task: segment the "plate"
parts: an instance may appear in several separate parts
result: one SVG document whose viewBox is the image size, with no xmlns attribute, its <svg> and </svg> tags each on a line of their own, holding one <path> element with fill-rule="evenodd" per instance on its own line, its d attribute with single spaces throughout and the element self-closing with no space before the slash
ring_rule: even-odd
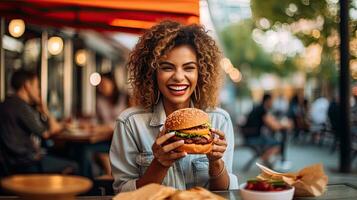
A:
<svg viewBox="0 0 357 200">
<path fill-rule="evenodd" d="M 68 200 L 75 199 L 75 195 L 88 191 L 92 186 L 92 181 L 84 177 L 75 176 L 53 175 L 46 175 L 32 174 L 30 175 L 16 175 L 5 178 L 1 181 L 1 186 L 6 190 L 15 194 L 19 196 L 23 199 L 31 199 L 48 200 L 52 199 L 63 200 Z"/>
</svg>

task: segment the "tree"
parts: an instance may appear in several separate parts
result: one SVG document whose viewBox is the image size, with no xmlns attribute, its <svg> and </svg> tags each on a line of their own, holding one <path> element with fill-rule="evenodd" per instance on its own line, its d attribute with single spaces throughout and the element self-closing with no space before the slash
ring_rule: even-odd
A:
<svg viewBox="0 0 357 200">
<path fill-rule="evenodd" d="M 234 66 L 237 67 L 246 74 L 253 75 L 259 75 L 263 73 L 274 73 L 280 76 L 285 76 L 292 72 L 297 68 L 292 58 L 288 58 L 279 63 L 273 62 L 272 55 L 264 51 L 260 45 L 255 42 L 252 38 L 252 31 L 254 27 L 254 23 L 251 19 L 247 19 L 235 24 L 233 24 L 227 27 L 222 31 L 220 35 L 227 55 L 231 60 Z"/>
<path fill-rule="evenodd" d="M 251 6 L 254 20 L 258 21 L 262 19 L 266 19 L 274 25 L 284 24 L 289 26 L 291 32 L 302 41 L 305 47 L 316 43 L 322 47 L 321 57 L 321 61 L 318 67 L 311 71 L 311 75 L 319 77 L 317 80 L 326 81 L 335 85 L 337 84 L 337 75 L 339 59 L 339 34 L 338 36 L 339 11 L 338 0 L 322 0 L 318 1 L 310 0 L 288 0 L 284 1 L 278 0 L 267 0 L 263 1 L 257 0 L 251 0 Z M 350 24 L 351 32 L 356 30 L 356 22 L 352 21 Z M 351 48 L 352 59 L 357 57 L 356 48 Z M 355 11 L 356 7 L 355 3 L 351 3 L 351 11 Z M 352 36 L 351 41 L 356 41 L 355 34 L 349 34 Z"/>
</svg>

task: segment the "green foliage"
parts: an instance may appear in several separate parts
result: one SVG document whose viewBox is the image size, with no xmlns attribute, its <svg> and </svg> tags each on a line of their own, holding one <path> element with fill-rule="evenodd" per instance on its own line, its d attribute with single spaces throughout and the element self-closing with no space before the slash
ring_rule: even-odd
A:
<svg viewBox="0 0 357 200">
<path fill-rule="evenodd" d="M 320 33 L 320 37 L 313 37 L 313 34 L 298 32 L 294 34 L 302 41 L 305 46 L 307 46 L 313 43 L 318 43 L 323 47 L 322 52 L 321 63 L 319 67 L 308 75 L 308 77 L 315 76 L 322 80 L 328 81 L 334 84 L 337 84 L 337 67 L 338 60 L 332 55 L 338 51 L 339 45 L 327 45 L 327 38 L 335 31 L 339 30 L 338 24 L 339 22 L 339 6 L 334 1 L 328 0 L 283 0 L 285 1 L 277 0 L 251 0 L 251 6 L 254 20 L 258 20 L 262 18 L 265 18 L 269 20 L 271 24 L 284 23 L 291 24 L 302 19 L 315 20 L 319 18 L 323 18 L 323 26 L 319 33 Z M 356 30 L 356 22 L 350 22 L 351 31 Z M 352 3 L 350 8 L 355 9 L 356 6 Z M 290 12 L 292 7 L 294 12 Z"/>
<path fill-rule="evenodd" d="M 245 20 L 237 24 L 233 24 L 227 27 L 222 31 L 220 35 L 228 57 L 229 57 L 235 67 L 237 67 L 245 74 L 254 75 L 258 75 L 264 73 L 273 73 L 277 74 L 281 76 L 287 76 L 296 69 L 296 67 L 291 57 L 279 64 L 273 62 L 272 55 L 264 51 L 261 46 L 256 43 L 252 38 L 251 34 L 254 27 L 254 22 L 250 19 Z"/>
<path fill-rule="evenodd" d="M 311 19 L 315 19 L 317 16 L 322 14 L 325 17 L 327 10 L 326 0 L 263 0 L 265 1 L 259 0 L 251 0 L 251 6 L 254 18 L 257 19 L 262 18 L 266 18 L 274 22 L 289 23 L 296 21 L 301 18 Z M 288 15 L 289 11 L 287 10 L 291 4 L 295 5 L 297 10 L 295 13 Z"/>
</svg>

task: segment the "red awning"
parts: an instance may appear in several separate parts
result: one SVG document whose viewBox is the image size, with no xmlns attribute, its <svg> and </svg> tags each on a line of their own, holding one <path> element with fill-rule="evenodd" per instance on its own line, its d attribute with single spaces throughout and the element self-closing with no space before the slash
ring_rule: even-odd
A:
<svg viewBox="0 0 357 200">
<path fill-rule="evenodd" d="M 161 20 L 168 19 L 175 20 L 185 24 L 199 23 L 199 0 L 89 0 L 2 0 L 0 3 L 0 15 L 10 19 L 15 18 L 23 18 L 25 22 L 43 25 L 49 25 L 59 27 L 67 26 L 77 28 L 88 28 L 103 31 L 139 32 L 150 27 Z"/>
</svg>

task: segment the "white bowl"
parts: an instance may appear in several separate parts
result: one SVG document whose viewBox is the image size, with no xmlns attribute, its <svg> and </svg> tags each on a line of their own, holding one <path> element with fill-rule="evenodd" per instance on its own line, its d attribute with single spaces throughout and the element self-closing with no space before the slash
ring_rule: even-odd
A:
<svg viewBox="0 0 357 200">
<path fill-rule="evenodd" d="M 295 188 L 293 187 L 290 189 L 285 190 L 281 191 L 274 191 L 270 192 L 260 191 L 249 190 L 245 189 L 246 183 L 240 185 L 240 193 L 243 200 L 292 200 L 293 198 Z"/>
</svg>

